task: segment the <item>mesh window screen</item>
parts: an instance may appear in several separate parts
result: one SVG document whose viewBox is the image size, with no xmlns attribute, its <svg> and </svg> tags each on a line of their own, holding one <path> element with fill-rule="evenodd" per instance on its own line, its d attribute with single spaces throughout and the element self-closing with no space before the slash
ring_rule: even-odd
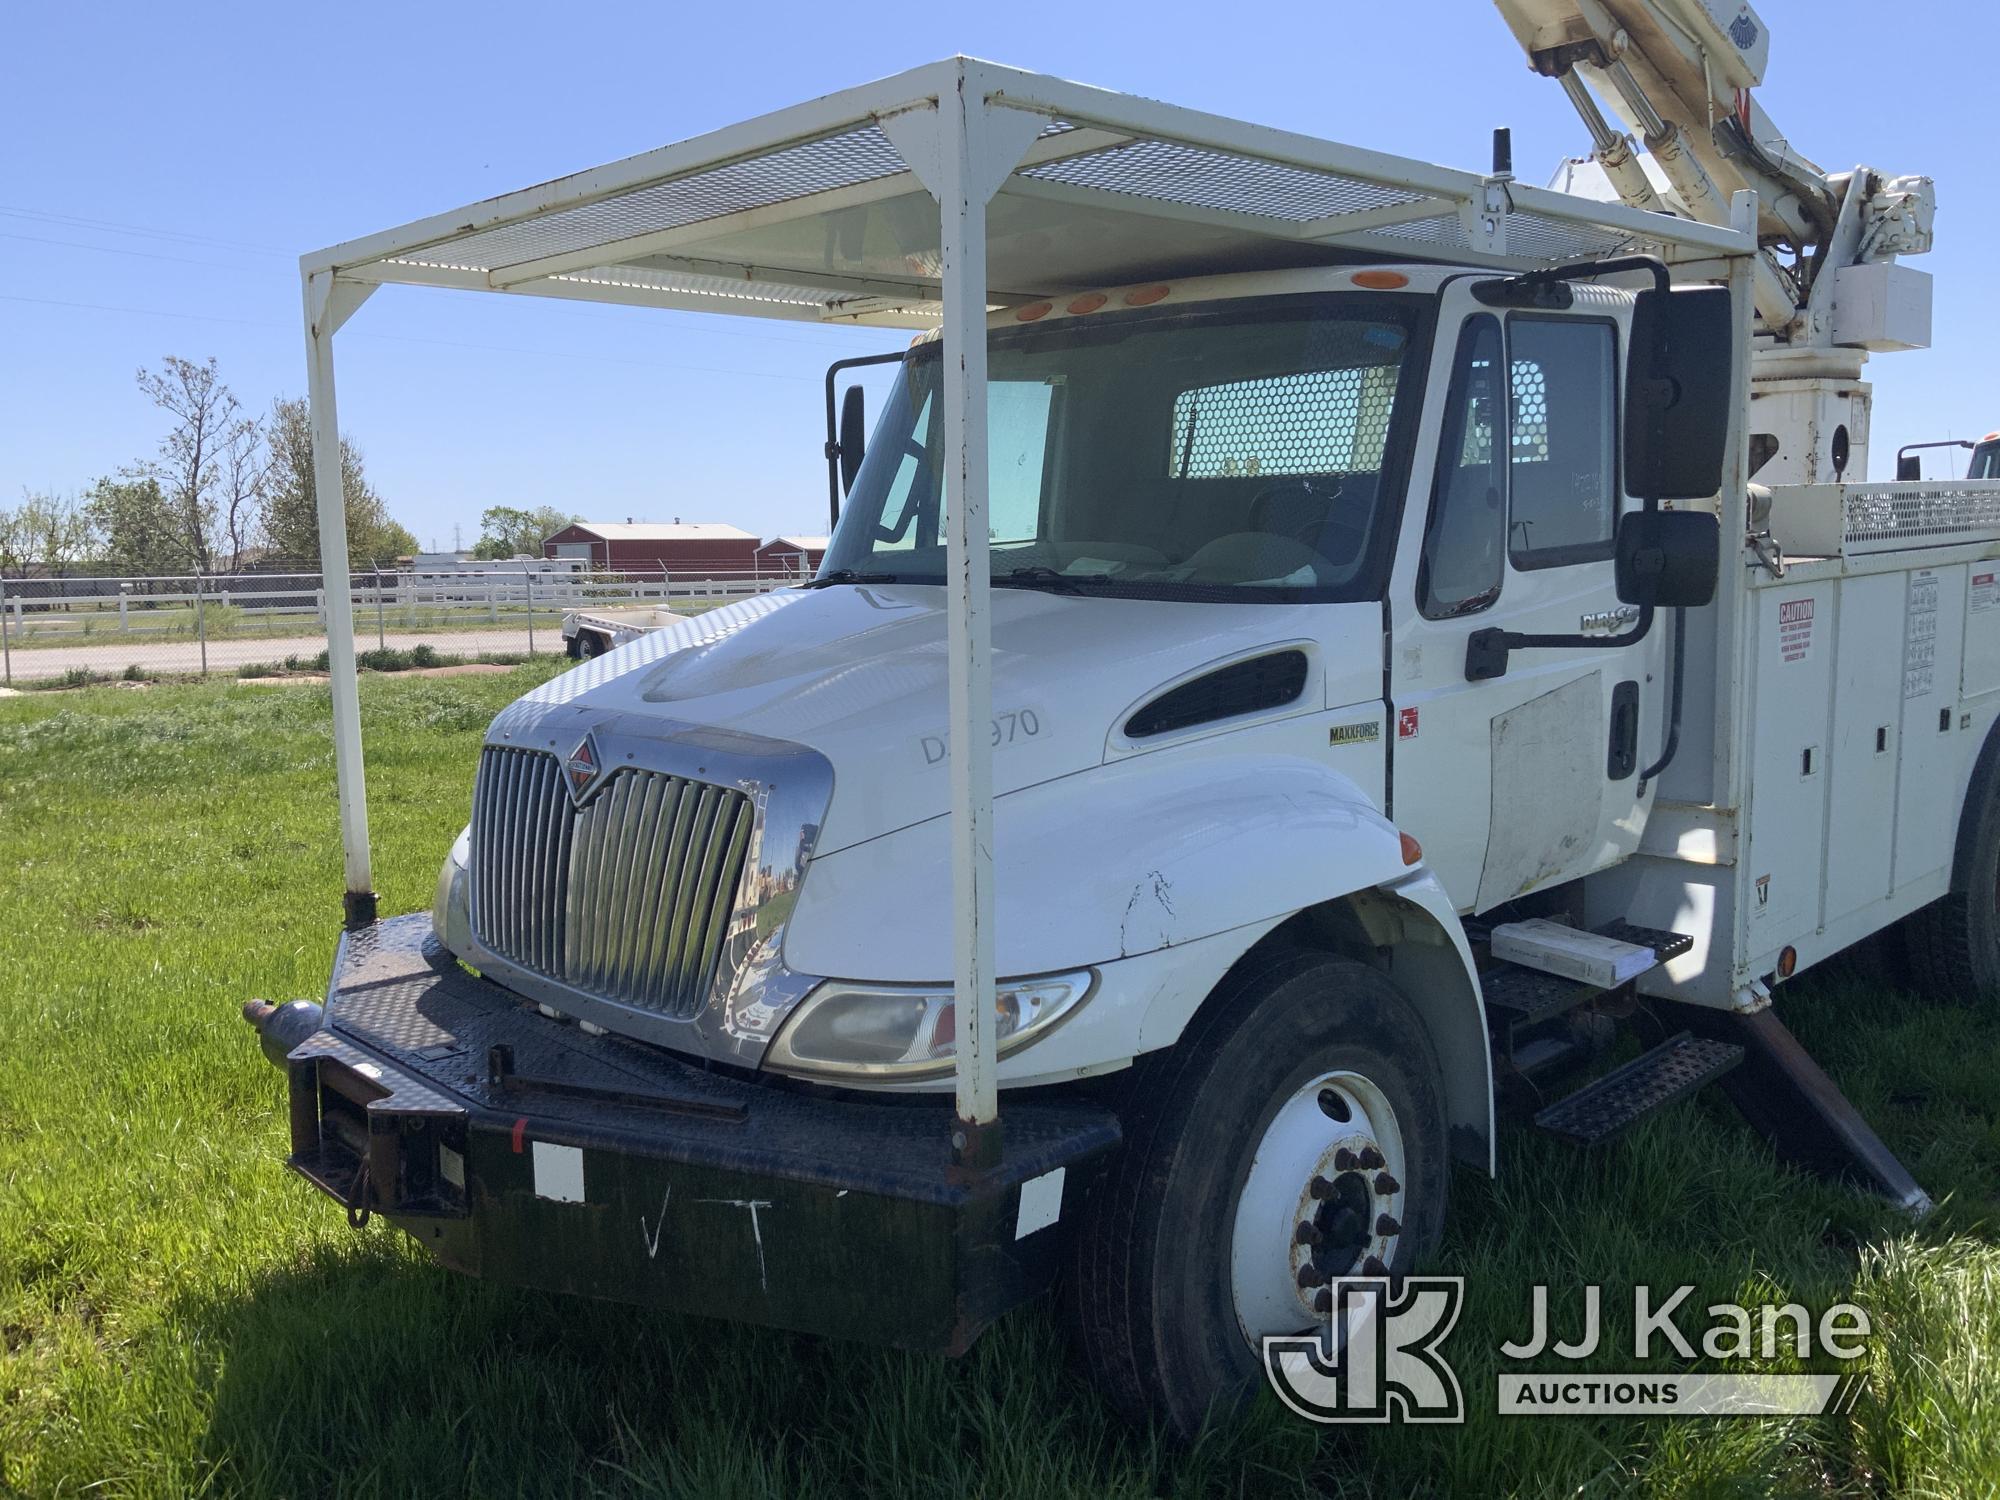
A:
<svg viewBox="0 0 2000 1500">
<path fill-rule="evenodd" d="M 1549 457 L 1549 441 L 1545 374 L 1538 361 L 1516 359 L 1512 366 L 1512 393 L 1513 399 L 1512 454 L 1514 463 L 1546 462 Z"/>
<path fill-rule="evenodd" d="M 1194 478 L 1352 473 L 1381 468 L 1398 377 L 1396 366 L 1366 366 L 1356 368 L 1305 371 L 1184 391 L 1175 398 L 1167 472 Z"/>
</svg>

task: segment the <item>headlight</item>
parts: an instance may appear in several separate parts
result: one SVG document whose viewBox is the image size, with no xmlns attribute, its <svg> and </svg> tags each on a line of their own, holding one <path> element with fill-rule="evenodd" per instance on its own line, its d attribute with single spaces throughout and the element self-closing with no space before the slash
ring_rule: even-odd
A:
<svg viewBox="0 0 2000 1500">
<path fill-rule="evenodd" d="M 810 993 L 773 1044 L 765 1062 L 776 1071 L 817 1076 L 910 1078 L 939 1075 L 951 1069 L 956 1053 L 955 1005 L 949 988 L 873 986 L 827 980 Z M 1002 1057 L 1034 1040 L 1088 999 L 1095 979 L 1092 970 L 1062 975 L 1000 982 L 997 994 L 999 1053 Z"/>
<path fill-rule="evenodd" d="M 471 939 L 466 873 L 469 860 L 470 830 L 468 826 L 457 838 L 441 868 L 433 903 L 433 925 L 437 939 L 450 953 L 462 954 Z"/>
</svg>

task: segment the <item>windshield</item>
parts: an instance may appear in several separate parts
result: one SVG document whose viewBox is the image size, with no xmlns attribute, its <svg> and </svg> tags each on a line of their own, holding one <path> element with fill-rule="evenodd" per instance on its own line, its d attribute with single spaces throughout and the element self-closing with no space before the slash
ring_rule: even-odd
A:
<svg viewBox="0 0 2000 1500">
<path fill-rule="evenodd" d="M 1987 439 L 1980 442 L 1975 448 L 1968 470 L 1968 479 L 1988 479 L 2000 477 L 2000 440 Z"/>
<path fill-rule="evenodd" d="M 1418 403 L 1416 346 L 1426 305 L 1424 299 L 1345 294 L 1234 301 L 1183 313 L 1119 313 L 989 333 L 989 521 L 996 584 L 1155 597 L 1297 600 L 1373 598 L 1394 515 L 1398 473 Z M 942 348 L 935 340 L 911 352 L 888 400 L 821 568 L 822 581 L 942 583 L 946 577 Z"/>
</svg>

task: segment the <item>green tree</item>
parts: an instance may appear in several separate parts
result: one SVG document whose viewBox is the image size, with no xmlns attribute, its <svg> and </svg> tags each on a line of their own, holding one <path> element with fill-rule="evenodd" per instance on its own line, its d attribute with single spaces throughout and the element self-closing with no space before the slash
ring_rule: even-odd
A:
<svg viewBox="0 0 2000 1500">
<path fill-rule="evenodd" d="M 101 543 L 100 555 L 105 566 L 120 574 L 151 575 L 185 570 L 185 558 L 172 539 L 167 499 L 157 478 L 147 472 L 128 471 L 117 476 L 98 479 L 84 497 L 83 510 Z"/>
<path fill-rule="evenodd" d="M 547 505 L 526 509 L 508 506 L 493 506 L 482 512 L 480 537 L 472 552 L 475 559 L 502 560 L 521 555 L 540 557 L 547 537 L 578 521 L 581 517 Z"/>
<path fill-rule="evenodd" d="M 269 460 L 262 482 L 262 527 L 275 552 L 298 565 L 317 567 L 321 561 L 309 410 L 304 398 L 277 398 L 265 429 Z M 345 435 L 340 441 L 342 483 L 350 564 L 357 568 L 386 565 L 417 550 L 416 537 L 389 516 L 385 504 L 366 479 L 361 454 Z"/>
<path fill-rule="evenodd" d="M 67 572 L 90 553 L 97 537 L 87 507 L 75 497 L 47 492 L 25 492 L 19 507 L 0 507 L 0 568 L 18 573 L 35 566 L 55 576 Z"/>
</svg>

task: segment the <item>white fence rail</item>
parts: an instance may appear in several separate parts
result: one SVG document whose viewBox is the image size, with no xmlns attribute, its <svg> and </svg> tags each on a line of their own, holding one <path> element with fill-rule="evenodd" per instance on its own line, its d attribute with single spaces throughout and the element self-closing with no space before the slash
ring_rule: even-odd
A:
<svg viewBox="0 0 2000 1500">
<path fill-rule="evenodd" d="M 241 672 L 311 666 L 325 648 L 327 592 L 322 574 L 298 573 L 206 576 L 0 578 L 0 680 Z M 665 606 L 683 614 L 798 582 L 805 574 L 770 571 L 699 576 L 662 571 L 596 572 L 502 564 L 482 569 L 369 571 L 349 577 L 358 649 L 406 651 L 422 645 L 442 659 L 560 652 L 562 616 L 569 611 Z"/>
</svg>

